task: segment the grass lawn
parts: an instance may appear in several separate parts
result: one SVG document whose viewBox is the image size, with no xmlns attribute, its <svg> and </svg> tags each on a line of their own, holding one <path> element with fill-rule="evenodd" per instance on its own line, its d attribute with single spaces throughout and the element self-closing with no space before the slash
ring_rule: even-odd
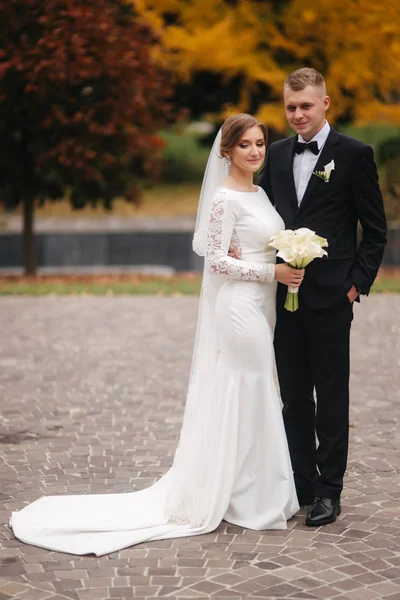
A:
<svg viewBox="0 0 400 600">
<path fill-rule="evenodd" d="M 175 185 L 157 184 L 143 189 L 141 201 L 139 205 L 126 202 L 122 199 L 115 199 L 112 211 L 108 211 L 101 207 L 93 208 L 89 206 L 79 210 L 73 210 L 70 204 L 67 200 L 52 202 L 48 202 L 42 206 L 38 206 L 35 211 L 36 218 L 47 217 L 60 217 L 64 218 L 89 217 L 147 217 L 196 216 L 201 183 L 184 183 Z M 19 209 L 15 214 L 21 214 Z"/>
<path fill-rule="evenodd" d="M 106 295 L 110 296 L 123 294 L 128 295 L 136 294 L 151 295 L 199 295 L 201 283 L 201 275 L 192 273 L 186 273 L 178 275 L 164 277 L 130 274 L 117 275 L 69 276 L 40 276 L 34 277 L 0 276 L 0 296 L 9 295 L 30 295 L 34 296 L 53 295 Z"/>
<path fill-rule="evenodd" d="M 76 276 L 40 276 L 34 277 L 0 276 L 0 296 L 11 295 L 29 295 L 33 296 L 56 295 L 105 295 L 109 296 L 123 294 L 130 295 L 134 294 L 153 295 L 198 295 L 201 284 L 201 275 L 197 273 L 183 273 L 172 276 L 161 277 L 132 274 L 110 275 Z M 400 269 L 383 268 L 380 272 L 372 289 L 376 293 L 400 293 Z"/>
</svg>

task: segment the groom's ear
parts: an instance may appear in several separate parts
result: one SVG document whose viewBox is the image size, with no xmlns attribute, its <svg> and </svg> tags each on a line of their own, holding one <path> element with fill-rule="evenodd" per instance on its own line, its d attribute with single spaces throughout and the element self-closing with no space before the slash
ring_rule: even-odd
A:
<svg viewBox="0 0 400 600">
<path fill-rule="evenodd" d="M 330 105 L 330 97 L 326 95 L 324 98 L 324 110 L 327 111 L 329 109 Z"/>
</svg>

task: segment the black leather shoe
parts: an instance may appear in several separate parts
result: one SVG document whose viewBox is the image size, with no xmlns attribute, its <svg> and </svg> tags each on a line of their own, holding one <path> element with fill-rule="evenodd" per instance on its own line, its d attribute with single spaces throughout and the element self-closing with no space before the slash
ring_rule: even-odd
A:
<svg viewBox="0 0 400 600">
<path fill-rule="evenodd" d="M 340 499 L 332 499 L 324 497 L 316 497 L 308 512 L 306 519 L 306 525 L 315 527 L 333 523 L 341 512 Z"/>
</svg>

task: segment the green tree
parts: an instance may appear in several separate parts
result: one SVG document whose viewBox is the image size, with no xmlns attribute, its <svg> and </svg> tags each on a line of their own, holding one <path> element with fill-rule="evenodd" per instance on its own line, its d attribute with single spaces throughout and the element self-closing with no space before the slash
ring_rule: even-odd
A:
<svg viewBox="0 0 400 600">
<path fill-rule="evenodd" d="M 385 194 L 385 206 L 387 215 L 390 220 L 400 220 L 400 174 L 399 170 L 400 160 L 400 136 L 389 138 L 381 143 L 378 152 L 378 159 L 384 172 L 384 180 L 383 187 Z"/>
</svg>

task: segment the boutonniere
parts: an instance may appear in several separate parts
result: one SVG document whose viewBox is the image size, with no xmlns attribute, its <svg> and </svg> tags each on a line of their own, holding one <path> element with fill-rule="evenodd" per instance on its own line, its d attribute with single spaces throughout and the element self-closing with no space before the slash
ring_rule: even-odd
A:
<svg viewBox="0 0 400 600">
<path fill-rule="evenodd" d="M 314 171 L 313 174 L 321 178 L 326 182 L 330 182 L 329 181 L 331 175 L 331 172 L 335 169 L 335 165 L 334 160 L 332 160 L 324 167 L 324 171 Z"/>
</svg>

